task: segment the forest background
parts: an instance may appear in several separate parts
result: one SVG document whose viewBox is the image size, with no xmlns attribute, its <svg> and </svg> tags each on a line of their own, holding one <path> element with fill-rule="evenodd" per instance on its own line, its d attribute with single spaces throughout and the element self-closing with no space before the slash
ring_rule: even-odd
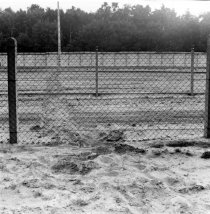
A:
<svg viewBox="0 0 210 214">
<path fill-rule="evenodd" d="M 167 51 L 188 52 L 193 47 L 200 52 L 206 51 L 206 43 L 207 37 L 210 32 L 210 13 L 205 13 L 198 16 L 192 15 L 188 10 L 184 15 L 179 15 L 172 9 L 166 8 L 163 4 L 160 9 L 152 10 L 149 6 L 135 5 L 136 6 L 125 5 L 121 7 L 116 3 L 109 4 L 104 2 L 96 12 L 86 12 L 78 8 L 73 7 L 64 11 L 60 9 L 61 19 L 61 37 L 62 51 L 66 52 L 71 51 L 95 51 L 97 45 L 100 51 L 108 51 L 112 52 L 125 51 Z M 19 10 L 15 12 L 10 7 L 0 11 L 0 52 L 6 52 L 6 39 L 11 36 L 17 39 L 19 52 L 44 52 L 57 51 L 57 11 L 50 8 L 45 9 L 33 3 L 27 10 Z"/>
</svg>

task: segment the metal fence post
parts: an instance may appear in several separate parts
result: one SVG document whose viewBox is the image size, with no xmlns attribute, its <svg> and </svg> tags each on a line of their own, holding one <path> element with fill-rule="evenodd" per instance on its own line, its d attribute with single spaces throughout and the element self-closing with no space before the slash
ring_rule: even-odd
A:
<svg viewBox="0 0 210 214">
<path fill-rule="evenodd" d="M 114 65 L 113 65 L 115 68 L 116 64 L 116 52 L 114 52 Z"/>
<path fill-rule="evenodd" d="M 187 67 L 186 62 L 186 52 L 184 55 L 184 67 L 186 68 Z"/>
<path fill-rule="evenodd" d="M 210 138 L 210 35 L 208 36 L 207 47 L 207 63 L 206 80 L 206 84 L 205 101 L 205 110 L 204 127 L 204 137 L 209 138 Z"/>
<path fill-rule="evenodd" d="M 149 53 L 149 66 L 151 66 L 151 53 Z"/>
<path fill-rule="evenodd" d="M 79 54 L 79 65 L 81 68 L 82 64 L 82 57 L 80 52 Z"/>
<path fill-rule="evenodd" d="M 103 66 L 104 66 L 104 54 L 102 54 L 100 60 L 100 65 Z"/>
<path fill-rule="evenodd" d="M 98 96 L 98 46 L 96 46 L 96 64 L 95 73 L 96 71 L 95 75 L 95 79 L 96 83 L 95 88 L 95 94 L 97 98 Z"/>
<path fill-rule="evenodd" d="M 140 66 L 140 53 L 138 51 L 137 56 L 137 66 Z"/>
<path fill-rule="evenodd" d="M 45 66 L 48 66 L 48 56 L 46 52 L 45 55 Z"/>
<path fill-rule="evenodd" d="M 70 66 L 70 54 L 69 52 L 67 56 L 69 56 L 67 58 L 68 62 L 67 63 L 69 68 Z"/>
<path fill-rule="evenodd" d="M 26 63 L 26 58 L 24 52 L 22 56 L 23 56 L 23 65 L 25 69 Z"/>
<path fill-rule="evenodd" d="M 127 68 L 128 65 L 128 53 L 126 53 L 125 62 Z"/>
<path fill-rule="evenodd" d="M 7 55 L 8 75 L 8 97 L 9 117 L 9 126 L 10 140 L 10 144 L 14 144 L 18 143 L 18 135 L 17 137 L 18 132 L 18 128 L 17 109 L 17 96 L 16 83 L 17 65 L 17 61 L 16 63 L 17 57 L 17 43 L 15 39 L 13 38 L 9 38 L 7 42 Z"/>
<path fill-rule="evenodd" d="M 194 48 L 191 48 L 191 85 L 190 88 L 191 86 L 190 92 L 191 90 L 191 96 L 195 95 L 194 94 Z"/>
<path fill-rule="evenodd" d="M 173 67 L 175 67 L 175 56 L 173 52 Z"/>
</svg>

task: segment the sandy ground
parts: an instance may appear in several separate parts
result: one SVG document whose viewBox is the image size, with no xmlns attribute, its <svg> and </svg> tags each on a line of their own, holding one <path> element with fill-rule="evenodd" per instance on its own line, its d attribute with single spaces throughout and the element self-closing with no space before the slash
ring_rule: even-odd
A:
<svg viewBox="0 0 210 214">
<path fill-rule="evenodd" d="M 205 104 L 204 95 L 188 96 L 190 95 L 129 95 L 106 95 L 97 97 L 85 95 L 75 95 L 63 96 L 59 95 L 53 96 L 47 101 L 48 96 L 34 96 L 30 97 L 26 96 L 20 97 L 18 105 L 18 111 L 20 142 L 22 144 L 31 144 L 31 142 L 50 142 L 52 137 L 50 132 L 54 132 L 54 135 L 61 135 L 62 140 L 68 140 L 66 130 L 77 130 L 81 131 L 90 130 L 102 130 L 122 129 L 126 130 L 126 134 L 132 138 L 127 140 L 133 140 L 133 136 L 137 140 L 144 140 L 172 138 L 175 139 L 180 138 L 194 138 L 203 136 L 204 122 L 204 110 Z M 0 117 L 0 141 L 5 141 L 8 137 L 8 110 L 6 97 L 1 100 Z M 48 133 L 44 135 L 38 132 L 42 131 L 43 125 L 48 126 Z M 33 127 L 37 127 L 36 132 L 32 131 Z M 72 127 L 73 120 L 74 123 Z"/>
<path fill-rule="evenodd" d="M 83 213 L 91 214 L 100 213 L 123 213 L 127 214 L 154 213 L 210 213 L 210 163 L 209 161 L 210 141 L 200 138 L 188 140 L 172 140 L 128 141 L 128 136 L 121 130 L 112 130 L 104 132 L 98 131 L 79 135 L 73 132 L 69 133 L 72 140 L 64 144 L 59 144 L 55 141 L 45 146 L 29 145 L 10 146 L 3 142 L 0 145 L 0 213 L 2 214 L 19 213 L 23 214 L 48 213 L 46 214 Z M 80 141 L 84 143 L 75 144 Z"/>
<path fill-rule="evenodd" d="M 149 97 L 128 99 L 124 98 L 107 100 L 103 97 L 98 99 L 76 99 L 68 101 L 63 97 L 46 99 L 46 102 L 28 99 L 20 101 L 19 111 L 20 115 L 19 144 L 14 146 L 8 145 L 8 127 L 3 123 L 0 127 L 0 214 L 44 214 L 85 213 L 89 214 L 118 213 L 132 214 L 159 213 L 210 213 L 210 164 L 209 159 L 210 141 L 200 138 L 203 134 L 203 122 L 204 96 L 193 97 L 185 96 L 171 96 L 161 97 Z M 3 107 L 1 111 L 1 120 L 6 121 L 7 109 Z"/>
<path fill-rule="evenodd" d="M 118 71 L 116 68 L 114 71 L 106 70 L 99 71 L 98 76 L 98 90 L 99 94 L 107 94 L 148 93 L 166 93 L 164 94 L 183 93 L 185 94 L 190 93 L 191 87 L 191 74 L 189 69 L 187 70 L 169 69 L 169 70 L 153 68 L 149 73 L 145 70 L 129 71 L 128 69 L 125 71 Z M 95 71 L 87 71 L 83 68 L 81 68 L 76 71 L 67 70 L 60 73 L 58 78 L 61 85 L 58 93 L 85 94 L 91 94 L 95 93 L 96 81 L 96 76 Z M 17 78 L 17 84 L 18 92 L 27 94 L 46 93 L 49 84 L 52 80 L 52 69 L 47 68 L 45 69 L 38 69 L 34 72 L 30 70 L 19 71 Z M 205 93 L 206 75 L 205 71 L 196 70 L 194 74 L 194 79 L 193 83 L 194 87 L 194 93 Z M 0 94 L 7 94 L 7 72 L 0 72 L 0 77 L 1 81 L 0 88 Z"/>
</svg>

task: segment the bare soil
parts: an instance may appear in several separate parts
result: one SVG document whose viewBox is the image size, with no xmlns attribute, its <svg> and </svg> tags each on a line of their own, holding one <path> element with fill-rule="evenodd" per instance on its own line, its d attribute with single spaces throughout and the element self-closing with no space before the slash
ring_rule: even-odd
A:
<svg viewBox="0 0 210 214">
<path fill-rule="evenodd" d="M 34 145 L 15 145 L 11 146 L 4 143 L 0 144 L 0 213 L 4 214 L 13 213 L 29 214 L 48 213 L 60 214 L 69 213 L 85 213 L 89 214 L 98 213 L 130 213 L 134 214 L 147 213 L 209 213 L 210 207 L 210 187 L 209 183 L 210 171 L 210 164 L 208 160 L 201 157 L 206 153 L 210 151 L 210 142 L 201 138 L 184 140 L 174 140 L 127 141 L 128 137 L 124 132 L 117 130 L 113 130 L 105 134 L 100 132 L 95 134 L 88 146 L 74 146 L 70 143 L 56 145 L 50 144 L 46 146 Z"/>
</svg>

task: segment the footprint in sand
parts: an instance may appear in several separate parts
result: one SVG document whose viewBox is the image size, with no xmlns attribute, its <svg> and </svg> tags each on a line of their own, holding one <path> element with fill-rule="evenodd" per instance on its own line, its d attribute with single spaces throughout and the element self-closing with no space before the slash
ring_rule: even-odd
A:
<svg viewBox="0 0 210 214">
<path fill-rule="evenodd" d="M 146 167 L 146 166 L 142 164 L 139 164 L 135 165 L 136 168 L 140 170 L 144 170 Z"/>
<path fill-rule="evenodd" d="M 180 180 L 177 178 L 171 177 L 167 177 L 164 179 L 169 186 L 173 186 L 179 184 L 180 184 Z"/>
<path fill-rule="evenodd" d="M 109 171 L 107 172 L 107 176 L 115 177 L 119 175 L 119 172 L 114 170 Z"/>
<path fill-rule="evenodd" d="M 107 164 L 109 164 L 113 162 L 113 158 L 112 158 L 108 156 L 101 156 L 100 158 L 100 162 Z"/>
<path fill-rule="evenodd" d="M 189 200 L 188 200 L 183 197 L 178 196 L 176 197 L 171 199 L 170 202 L 173 207 L 174 214 L 175 213 L 192 213 L 190 212 L 192 209 L 192 205 Z"/>
</svg>

